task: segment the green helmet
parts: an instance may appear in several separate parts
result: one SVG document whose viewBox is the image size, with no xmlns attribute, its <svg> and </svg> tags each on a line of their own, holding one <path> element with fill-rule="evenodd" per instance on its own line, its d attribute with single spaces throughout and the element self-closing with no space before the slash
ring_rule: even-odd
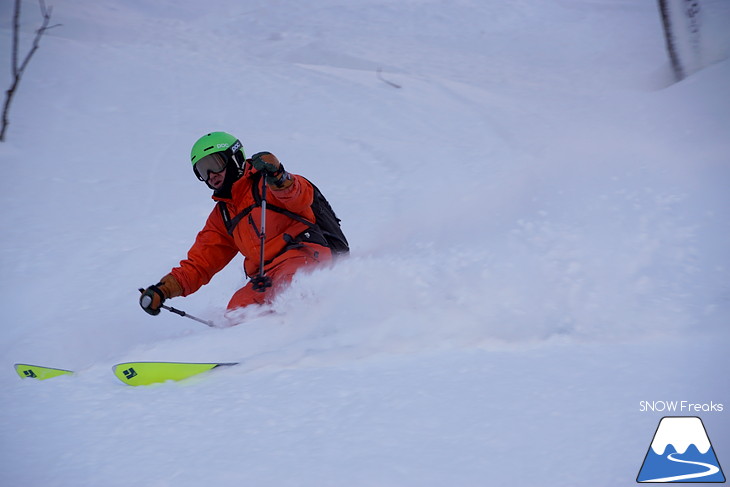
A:
<svg viewBox="0 0 730 487">
<path fill-rule="evenodd" d="M 213 132 L 205 135 L 198 139 L 191 149 L 191 162 L 195 173 L 198 178 L 202 180 L 201 176 L 195 166 L 199 162 L 207 156 L 211 154 L 222 152 L 226 159 L 232 158 L 240 168 L 245 160 L 245 154 L 241 142 L 234 136 L 225 132 Z"/>
</svg>

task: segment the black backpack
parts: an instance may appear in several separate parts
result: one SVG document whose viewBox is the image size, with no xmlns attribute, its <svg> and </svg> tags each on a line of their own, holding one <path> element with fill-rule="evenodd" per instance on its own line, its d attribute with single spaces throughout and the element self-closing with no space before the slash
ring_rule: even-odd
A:
<svg viewBox="0 0 730 487">
<path fill-rule="evenodd" d="M 316 185 L 305 178 L 311 185 L 314 191 L 313 200 L 311 207 L 315 217 L 315 221 L 311 222 L 299 215 L 283 208 L 271 204 L 267 201 L 266 209 L 283 214 L 294 220 L 307 225 L 316 236 L 310 236 L 308 231 L 306 240 L 324 244 L 329 247 L 334 256 L 349 254 L 349 245 L 340 225 L 340 220 L 325 197 Z M 261 178 L 259 174 L 258 177 L 254 177 L 252 188 L 252 193 L 255 203 L 231 219 L 224 201 L 219 202 L 218 206 L 228 233 L 232 235 L 237 224 L 255 208 L 261 206 L 262 199 L 260 194 L 259 185 Z M 291 244 L 295 244 L 298 240 L 292 239 Z M 319 235 L 323 238 L 318 239 Z"/>
</svg>

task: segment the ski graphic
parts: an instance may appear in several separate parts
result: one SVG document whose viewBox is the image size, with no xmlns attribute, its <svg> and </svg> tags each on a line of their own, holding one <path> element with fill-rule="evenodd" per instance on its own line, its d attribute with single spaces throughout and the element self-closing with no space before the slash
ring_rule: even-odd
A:
<svg viewBox="0 0 730 487">
<path fill-rule="evenodd" d="M 44 380 L 53 378 L 64 375 L 72 375 L 74 372 L 70 370 L 48 367 L 28 364 L 13 364 L 18 375 L 22 378 L 31 378 L 39 380 Z"/>
<path fill-rule="evenodd" d="M 199 363 L 177 362 L 128 362 L 114 365 L 112 368 L 115 376 L 121 381 L 131 386 L 147 385 L 172 381 L 179 381 L 214 369 L 220 367 L 238 365 L 238 362 L 226 363 Z"/>
<path fill-rule="evenodd" d="M 169 381 L 178 381 L 221 367 L 238 365 L 238 362 L 222 363 L 218 362 L 208 363 L 176 362 L 128 362 L 114 365 L 112 369 L 115 376 L 124 383 L 133 386 L 147 385 Z M 13 364 L 18 376 L 24 379 L 30 378 L 38 380 L 44 380 L 66 375 L 72 375 L 76 373 L 71 370 L 28 364 Z"/>
</svg>

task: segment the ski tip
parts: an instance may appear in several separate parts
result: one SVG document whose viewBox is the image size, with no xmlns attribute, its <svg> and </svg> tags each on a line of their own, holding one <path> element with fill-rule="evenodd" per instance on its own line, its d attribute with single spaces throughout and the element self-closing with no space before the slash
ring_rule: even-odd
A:
<svg viewBox="0 0 730 487">
<path fill-rule="evenodd" d="M 27 364 L 17 363 L 13 365 L 17 373 L 22 379 L 31 378 L 39 380 L 45 380 L 64 375 L 72 375 L 74 372 L 70 370 Z"/>
<path fill-rule="evenodd" d="M 238 362 L 226 363 L 201 363 L 179 362 L 128 362 L 114 365 L 112 368 L 114 375 L 121 381 L 128 385 L 134 386 L 147 385 L 162 383 L 169 381 L 179 381 L 201 373 L 206 372 L 218 367 L 238 365 Z"/>
</svg>

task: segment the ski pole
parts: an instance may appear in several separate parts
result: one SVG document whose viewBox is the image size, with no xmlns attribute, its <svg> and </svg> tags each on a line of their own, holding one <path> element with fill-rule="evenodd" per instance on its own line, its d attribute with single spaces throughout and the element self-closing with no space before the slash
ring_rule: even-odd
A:
<svg viewBox="0 0 730 487">
<path fill-rule="evenodd" d="M 253 290 L 260 292 L 265 292 L 266 289 L 272 285 L 271 280 L 265 274 L 265 264 L 266 216 L 266 212 L 267 204 L 266 200 L 267 192 L 266 175 L 264 174 L 261 178 L 263 183 L 261 193 L 261 217 L 259 234 L 260 242 L 260 267 L 258 276 L 253 279 Z"/>
<path fill-rule="evenodd" d="M 162 303 L 161 308 L 183 317 L 186 317 L 193 320 L 206 325 L 210 327 L 215 327 L 215 324 L 213 322 L 201 319 L 191 315 L 181 310 L 175 309 L 177 308 L 167 306 Z M 144 289 L 139 288 L 140 293 L 144 293 Z"/>
<path fill-rule="evenodd" d="M 266 233 L 265 228 L 266 224 L 267 192 L 266 176 L 264 174 L 261 179 L 263 180 L 261 195 L 262 200 L 261 203 L 261 220 L 260 227 L 261 225 L 260 234 L 260 268 L 259 277 L 263 278 L 265 271 L 265 253 L 264 251 L 265 247 Z"/>
</svg>

